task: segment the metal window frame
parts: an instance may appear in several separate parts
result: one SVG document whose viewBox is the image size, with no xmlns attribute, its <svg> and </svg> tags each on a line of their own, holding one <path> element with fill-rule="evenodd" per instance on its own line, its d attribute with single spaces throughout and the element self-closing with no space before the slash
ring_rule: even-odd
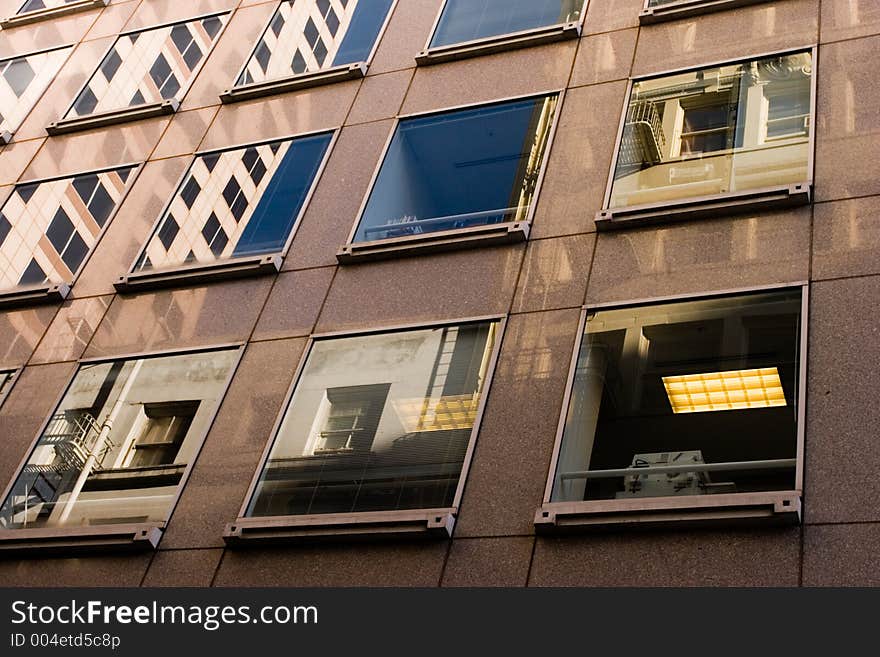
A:
<svg viewBox="0 0 880 657">
<path fill-rule="evenodd" d="M 66 299 L 98 247 L 107 231 L 113 222 L 134 186 L 146 163 L 140 162 L 129 162 L 97 169 L 31 180 L 21 181 L 12 186 L 9 194 L 0 204 L 1 211 L 17 188 L 27 185 L 40 185 L 87 175 L 105 173 L 131 167 L 131 172 L 120 197 L 76 271 L 68 282 L 57 283 L 48 283 L 32 286 L 19 286 L 5 290 L 0 290 L 0 309 L 18 308 L 25 306 L 42 305 L 62 302 Z"/>
<path fill-rule="evenodd" d="M 52 410 L 43 422 L 5 487 L 0 503 L 5 502 L 22 471 L 38 446 L 43 434 L 64 400 L 83 366 L 92 364 L 149 359 L 224 351 L 238 350 L 209 419 L 201 435 L 194 436 L 195 449 L 183 472 L 175 494 L 169 505 L 166 520 L 153 522 L 66 528 L 0 530 L 0 555 L 14 553 L 65 554 L 114 550 L 155 550 L 175 511 L 194 466 L 215 423 L 243 357 L 247 345 L 243 342 L 229 343 L 100 357 L 84 358 L 77 361 L 73 372 L 52 406 Z"/>
<path fill-rule="evenodd" d="M 43 98 L 57 78 L 60 72 L 68 62 L 77 44 L 73 43 L 67 43 L 62 45 L 12 56 L 0 58 L 0 65 L 11 60 L 21 59 L 33 56 L 45 54 L 60 50 L 69 49 L 67 56 L 49 80 L 42 92 L 38 95 L 20 123 L 13 129 L 0 132 L 0 145 L 10 143 L 14 135 L 20 128 L 30 115 L 34 108 Z M 0 29 L 4 23 L 0 20 Z"/>
<path fill-rule="evenodd" d="M 631 77 L 628 82 L 625 99 L 619 121 L 616 140 L 601 210 L 594 218 L 597 230 L 601 231 L 711 217 L 717 217 L 719 210 L 731 214 L 811 204 L 815 170 L 816 122 L 818 70 L 818 46 L 813 44 L 750 55 L 727 60 L 715 61 Z M 670 200 L 647 204 L 611 208 L 610 203 L 626 120 L 632 97 L 634 83 L 685 73 L 751 62 L 766 58 L 810 52 L 812 68 L 810 83 L 811 92 L 807 168 L 807 178 L 801 183 L 780 185 L 763 188 Z"/>
<path fill-rule="evenodd" d="M 581 12 L 577 21 L 561 23 L 481 38 L 444 46 L 430 47 L 435 35 L 450 0 L 444 0 L 436 16 L 424 48 L 414 57 L 417 65 L 424 66 L 491 54 L 578 38 L 582 35 L 583 27 L 589 5 L 589 0 L 582 0 Z"/>
<path fill-rule="evenodd" d="M 696 16 L 703 14 L 739 8 L 756 4 L 765 3 L 769 0 L 680 0 L 665 5 L 650 7 L 650 0 L 645 0 L 643 8 L 639 16 L 640 24 L 647 25 Z"/>
<path fill-rule="evenodd" d="M 508 320 L 506 313 L 431 322 L 423 322 L 393 325 L 362 330 L 349 330 L 311 334 L 301 355 L 293 377 L 239 511 L 237 520 L 226 525 L 223 537 L 227 545 L 232 547 L 276 543 L 306 542 L 358 538 L 436 538 L 447 539 L 452 536 L 465 485 L 468 477 L 487 402 L 496 370 Z M 330 340 L 459 326 L 495 321 L 497 325 L 497 334 L 488 365 L 487 374 L 453 500 L 453 507 L 445 508 L 280 516 L 250 517 L 246 514 L 283 424 L 316 342 Z"/>
<path fill-rule="evenodd" d="M 45 131 L 51 136 L 55 136 L 92 129 L 101 128 L 144 119 L 173 114 L 177 112 L 186 95 L 219 42 L 231 20 L 233 9 L 208 13 L 181 20 L 172 21 L 119 33 L 114 40 L 102 54 L 95 68 L 78 89 L 61 117 L 47 126 Z M 131 107 L 117 108 L 81 116 L 69 116 L 81 94 L 98 73 L 102 64 L 121 38 L 133 35 L 204 20 L 208 18 L 228 16 L 202 58 L 193 70 L 188 80 L 181 87 L 173 98 L 154 101 Z"/>
<path fill-rule="evenodd" d="M 194 153 L 188 166 L 178 179 L 173 192 L 154 221 L 143 246 L 125 273 L 114 282 L 114 287 L 118 293 L 136 292 L 217 281 L 278 273 L 298 231 L 338 140 L 341 127 L 317 130 L 241 144 L 199 151 Z M 198 159 L 207 155 L 217 154 L 284 141 L 294 142 L 299 139 L 326 134 L 332 135 L 328 145 L 282 249 L 275 253 L 251 256 L 233 257 L 206 263 L 186 264 L 161 269 L 138 272 L 134 270 L 189 176 L 192 168 Z"/>
<path fill-rule="evenodd" d="M 256 42 L 233 79 L 233 84 L 219 95 L 222 104 L 229 104 L 350 80 L 359 79 L 365 77 L 388 27 L 392 16 L 397 7 L 399 0 L 393 0 L 377 35 L 372 48 L 365 61 L 354 62 L 299 74 L 292 74 L 258 82 L 241 85 L 236 84 L 246 70 L 248 64 L 252 60 L 263 37 L 269 29 L 274 18 L 282 2 L 287 2 L 293 0 L 281 0 L 264 24 Z"/>
<path fill-rule="evenodd" d="M 8 397 L 13 387 L 20 376 L 23 369 L 23 367 L 18 368 L 4 368 L 0 369 L 0 375 L 9 376 L 8 380 L 5 383 L 5 390 L 0 388 L 0 410 Z"/>
<path fill-rule="evenodd" d="M 394 120 L 377 164 L 372 175 L 345 244 L 336 252 L 337 261 L 343 265 L 430 253 L 481 247 L 502 244 L 513 244 L 527 241 L 543 187 L 553 146 L 555 141 L 566 96 L 566 89 L 553 89 L 545 91 L 513 96 L 487 102 L 469 103 L 427 111 L 397 115 Z M 431 232 L 426 234 L 358 242 L 354 240 L 394 139 L 402 122 L 409 120 L 499 105 L 529 99 L 545 98 L 557 95 L 557 105 L 547 139 L 547 144 L 536 183 L 532 202 L 525 218 L 521 221 Z"/>
<path fill-rule="evenodd" d="M 17 27 L 86 11 L 93 9 L 102 8 L 109 4 L 109 0 L 78 0 L 55 7 L 33 10 L 26 12 L 20 12 L 27 2 L 21 4 L 15 14 L 0 21 L 0 29 L 7 30 Z"/>
<path fill-rule="evenodd" d="M 807 389 L 809 308 L 810 285 L 807 280 L 784 283 L 728 289 L 696 294 L 680 294 L 658 297 L 589 304 L 583 306 L 570 364 L 565 391 L 541 507 L 537 509 L 534 521 L 536 531 L 547 534 L 624 527 L 644 527 L 719 523 L 726 524 L 733 522 L 783 524 L 800 523 L 802 515 Z M 591 311 L 656 306 L 672 303 L 744 296 L 786 290 L 801 293 L 800 319 L 798 333 L 797 421 L 795 488 L 790 491 L 773 491 L 753 493 L 729 493 L 690 499 L 670 497 L 564 502 L 552 502 L 551 498 L 575 381 L 578 360 L 586 331 L 587 318 Z"/>
</svg>

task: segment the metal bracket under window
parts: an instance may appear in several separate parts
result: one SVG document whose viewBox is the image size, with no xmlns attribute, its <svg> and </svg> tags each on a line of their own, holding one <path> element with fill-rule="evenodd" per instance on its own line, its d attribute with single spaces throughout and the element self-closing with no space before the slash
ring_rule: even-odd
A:
<svg viewBox="0 0 880 657">
<path fill-rule="evenodd" d="M 570 22 L 561 24 L 533 29 L 456 44 L 428 49 L 419 53 L 415 58 L 418 65 L 423 66 L 452 61 L 550 43 L 580 37 L 582 29 L 580 22 Z"/>
<path fill-rule="evenodd" d="M 407 511 L 369 512 L 345 514 L 329 514 L 265 518 L 240 518 L 234 523 L 227 525 L 223 539 L 229 546 L 241 546 L 252 544 L 304 542 L 322 542 L 355 538 L 368 539 L 397 538 L 403 537 L 449 539 L 452 535 L 455 522 L 456 508 Z"/>
<path fill-rule="evenodd" d="M 16 27 L 84 11 L 95 8 L 105 7 L 109 2 L 109 0 L 73 0 L 59 6 L 53 7 L 47 7 L 14 15 L 6 19 L 0 21 L 0 28 L 7 30 Z"/>
<path fill-rule="evenodd" d="M 51 284 L 34 287 L 19 288 L 8 291 L 0 292 L 0 309 L 6 309 L 24 306 L 41 305 L 63 302 L 70 292 L 70 286 L 66 284 Z"/>
<path fill-rule="evenodd" d="M 165 270 L 147 270 L 128 274 L 119 278 L 114 284 L 115 289 L 121 293 L 144 291 L 178 286 L 182 284 L 188 285 L 277 273 L 281 270 L 282 257 L 278 254 L 245 258 L 233 258 L 211 263 L 202 263 Z"/>
<path fill-rule="evenodd" d="M 29 529 L 0 530 L 0 555 L 21 552 L 31 554 L 37 552 L 41 555 L 55 554 L 68 555 L 79 552 L 152 550 L 157 547 L 163 532 L 163 524 L 137 524 L 133 525 L 109 525 L 79 528 Z"/>
<path fill-rule="evenodd" d="M 768 1 L 766 0 L 683 0 L 645 9 L 640 14 L 639 19 L 641 24 L 649 24 L 689 17 L 700 14 L 731 9 Z"/>
<path fill-rule="evenodd" d="M 730 214 L 790 207 L 809 204 L 811 200 L 811 186 L 808 182 L 798 184 L 686 199 L 645 205 L 608 209 L 600 211 L 595 218 L 597 230 L 612 230 L 627 227 L 634 227 L 670 221 L 694 219 L 719 216 L 719 213 Z"/>
<path fill-rule="evenodd" d="M 45 131 L 52 136 L 105 127 L 138 120 L 173 114 L 178 110 L 180 102 L 176 99 L 169 99 L 158 102 L 145 104 L 81 116 L 58 120 L 48 125 Z"/>
<path fill-rule="evenodd" d="M 317 71 L 300 74 L 233 87 L 220 94 L 221 101 L 226 104 L 234 103 L 292 91 L 330 84 L 343 81 L 363 78 L 366 74 L 368 66 L 365 62 L 359 62 Z"/>
</svg>

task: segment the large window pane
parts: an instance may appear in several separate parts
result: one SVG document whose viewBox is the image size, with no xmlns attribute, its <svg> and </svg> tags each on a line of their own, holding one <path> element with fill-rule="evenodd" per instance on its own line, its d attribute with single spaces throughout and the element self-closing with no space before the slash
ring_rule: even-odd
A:
<svg viewBox="0 0 880 657">
<path fill-rule="evenodd" d="M 213 417 L 237 358 L 237 348 L 201 353 L 82 365 L 0 509 L 0 528 L 9 529 L 69 527 L 166 521 L 186 467 L 196 455 L 202 437 Z"/>
<path fill-rule="evenodd" d="M 0 60 L 0 132 L 5 131 L 12 133 L 16 131 L 56 75 L 69 54 L 71 48 L 62 48 L 8 59 Z"/>
<path fill-rule="evenodd" d="M 801 296 L 799 291 L 780 291 L 742 296 L 590 312 L 579 355 L 552 495 L 553 502 L 794 490 L 796 469 Z"/>
<path fill-rule="evenodd" d="M 535 194 L 556 109 L 558 95 L 401 120 L 392 140 L 359 225 L 354 242 L 363 242 L 492 224 L 526 220 Z"/>
<path fill-rule="evenodd" d="M 0 210 L 0 291 L 23 286 L 68 283 L 72 281 L 123 195 L 134 167 L 126 167 L 95 173 L 87 173 L 55 180 L 17 185 Z"/>
<path fill-rule="evenodd" d="M 220 14 L 176 24 L 120 35 L 75 101 L 64 118 L 69 118 L 175 99 L 180 100 L 209 52 L 228 18 L 228 14 Z"/>
<path fill-rule="evenodd" d="M 447 508 L 452 506 L 484 389 L 496 336 L 496 321 L 449 327 L 315 341 L 247 510 L 247 516 L 271 516 L 413 509 Z"/>
<path fill-rule="evenodd" d="M 331 133 L 251 146 L 197 156 L 135 266 L 135 271 L 166 268 L 188 263 L 207 263 L 231 258 L 281 252 L 312 186 L 331 140 Z"/>
<path fill-rule="evenodd" d="M 610 208 L 638 205 L 806 182 L 809 178 L 812 58 L 810 52 L 773 57 L 634 82 L 629 103 L 614 177 Z"/>
<path fill-rule="evenodd" d="M 81 0 L 27 0 L 19 9 L 16 13 L 21 14 L 44 9 L 52 9 L 76 2 L 81 2 Z"/>
<path fill-rule="evenodd" d="M 445 46 L 500 35 L 579 20 L 581 10 L 584 4 L 583 0 L 447 0 L 429 47 Z"/>
<path fill-rule="evenodd" d="M 236 83 L 237 86 L 321 70 L 343 65 L 367 61 L 394 0 L 288 0 L 280 4 Z"/>
</svg>

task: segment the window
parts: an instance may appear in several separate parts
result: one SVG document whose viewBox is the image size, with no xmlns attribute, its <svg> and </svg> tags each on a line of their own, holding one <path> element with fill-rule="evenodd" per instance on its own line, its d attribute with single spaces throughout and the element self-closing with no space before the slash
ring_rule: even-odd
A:
<svg viewBox="0 0 880 657">
<path fill-rule="evenodd" d="M 48 127 L 49 134 L 57 134 L 76 129 L 106 125 L 117 120 L 139 118 L 176 111 L 177 106 L 215 43 L 228 18 L 228 14 L 218 14 L 192 20 L 119 35 L 117 39 L 62 119 Z M 99 123 L 89 117 L 102 117 Z"/>
<path fill-rule="evenodd" d="M 616 218 L 629 219 L 692 213 L 699 204 L 716 203 L 721 195 L 731 198 L 731 207 L 744 199 L 752 201 L 744 209 L 764 207 L 775 202 L 790 204 L 809 200 L 811 161 L 812 54 L 804 52 L 635 81 L 632 86 L 606 210 L 599 217 L 599 223 Z"/>
<path fill-rule="evenodd" d="M 389 525 L 405 519 L 415 525 L 408 530 L 424 532 L 436 516 L 443 531 L 448 531 L 447 519 L 454 516 L 467 466 L 466 459 L 475 436 L 484 393 L 488 385 L 498 339 L 499 321 L 493 320 L 434 328 L 319 339 L 314 340 L 247 502 L 231 534 L 232 539 L 250 538 L 283 517 L 288 528 L 309 522 L 312 533 L 328 528 L 376 521 Z"/>
<path fill-rule="evenodd" d="M 555 121 L 559 96 L 555 94 L 479 107 L 401 119 L 390 142 L 350 244 L 339 255 L 341 261 L 362 257 L 376 257 L 391 241 L 398 242 L 385 252 L 401 254 L 406 243 L 414 247 L 430 243 L 435 248 L 453 232 L 458 236 L 458 246 L 471 241 L 506 241 L 525 239 Z"/>
<path fill-rule="evenodd" d="M 237 362 L 240 350 L 233 347 L 203 352 L 81 364 L 60 405 L 47 422 L 29 458 L 9 488 L 0 511 L 0 543 L 22 539 L 21 530 L 75 530 L 91 535 L 129 532 L 134 525 L 151 525 L 161 528 L 168 519 L 188 467 L 197 454 Z"/>
<path fill-rule="evenodd" d="M 0 26 L 4 29 L 10 29 L 14 27 L 87 10 L 106 6 L 110 0 L 26 0 L 13 16 L 0 22 Z"/>
<path fill-rule="evenodd" d="M 640 22 L 645 23 L 652 23 L 667 20 L 672 20 L 697 15 L 703 13 L 728 9 L 764 2 L 768 0 L 645 0 L 645 6 L 640 16 Z"/>
<path fill-rule="evenodd" d="M 280 4 L 271 18 L 253 52 L 236 80 L 234 88 L 222 96 L 224 101 L 240 100 L 283 90 L 316 84 L 316 80 L 330 82 L 347 77 L 360 77 L 364 75 L 378 39 L 395 0 L 286 0 Z"/>
<path fill-rule="evenodd" d="M 582 16 L 586 5 L 585 0 L 446 0 L 440 14 L 426 50 L 418 59 L 422 65 L 452 58 L 444 56 L 449 49 L 454 48 L 460 56 L 485 52 L 486 46 L 506 42 L 506 47 L 521 47 L 541 42 L 579 36 Z"/>
<path fill-rule="evenodd" d="M 135 166 L 126 166 L 108 170 L 85 173 L 63 178 L 23 183 L 16 186 L 0 210 L 0 296 L 6 295 L 13 302 L 25 290 L 72 285 L 88 255 L 99 239 L 134 178 Z"/>
<path fill-rule="evenodd" d="M 629 307 L 588 310 L 553 473 L 539 524 L 564 524 L 581 519 L 587 524 L 618 521 L 655 520 L 674 509 L 741 517 L 791 516 L 799 513 L 804 392 L 801 373 L 805 341 L 801 289 L 782 289 L 739 295 Z"/>
<path fill-rule="evenodd" d="M 11 388 L 17 371 L 11 370 L 4 371 L 0 370 L 0 407 L 1 407 Z"/>
<path fill-rule="evenodd" d="M 71 47 L 67 47 L 0 60 L 0 133 L 7 133 L 2 136 L 2 141 L 7 142 L 16 131 L 57 74 L 71 51 Z"/>
<path fill-rule="evenodd" d="M 333 133 L 313 135 L 200 154 L 195 158 L 174 196 L 164 211 L 144 249 L 134 264 L 133 273 L 117 284 L 118 290 L 148 282 L 154 285 L 168 270 L 178 270 L 182 267 L 201 268 L 225 264 L 240 268 L 247 257 L 259 268 L 263 256 L 283 254 L 329 150 Z"/>
</svg>

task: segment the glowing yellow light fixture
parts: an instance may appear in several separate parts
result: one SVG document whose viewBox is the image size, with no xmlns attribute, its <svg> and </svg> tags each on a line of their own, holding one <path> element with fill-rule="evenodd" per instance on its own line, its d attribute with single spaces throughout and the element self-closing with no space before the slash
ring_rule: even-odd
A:
<svg viewBox="0 0 880 657">
<path fill-rule="evenodd" d="M 673 376 L 662 378 L 674 414 L 784 406 L 787 404 L 777 367 Z"/>
</svg>

